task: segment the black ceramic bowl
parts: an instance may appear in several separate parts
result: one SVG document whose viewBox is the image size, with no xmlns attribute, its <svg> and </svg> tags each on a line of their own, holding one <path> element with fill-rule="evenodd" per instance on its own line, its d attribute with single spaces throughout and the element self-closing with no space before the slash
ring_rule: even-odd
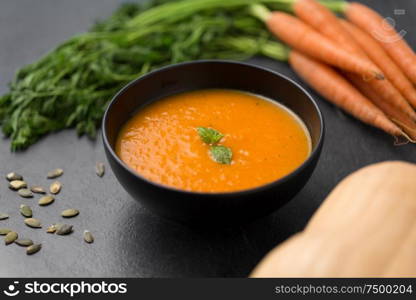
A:
<svg viewBox="0 0 416 300">
<path fill-rule="evenodd" d="M 323 141 L 324 125 L 322 116 L 316 104 L 312 98 L 301 86 L 284 76 L 270 70 L 248 64 L 228 61 L 206 60 L 191 62 L 168 66 L 141 77 L 129 84 L 116 95 L 108 107 L 103 120 L 102 131 L 105 150 L 111 167 L 122 186 L 137 200 L 150 210 L 162 216 L 182 222 L 195 222 L 204 224 L 245 222 L 271 213 L 289 201 L 306 183 L 315 167 L 319 157 Z M 118 133 L 123 124 L 132 117 L 137 110 L 149 103 L 176 93 L 209 88 L 231 89 L 245 91 L 260 95 L 279 101 L 296 113 L 305 123 L 311 135 L 313 149 L 309 158 L 293 172 L 285 177 L 266 185 L 244 191 L 221 193 L 203 193 L 180 190 L 149 181 L 128 167 L 115 153 L 115 146 Z"/>
</svg>

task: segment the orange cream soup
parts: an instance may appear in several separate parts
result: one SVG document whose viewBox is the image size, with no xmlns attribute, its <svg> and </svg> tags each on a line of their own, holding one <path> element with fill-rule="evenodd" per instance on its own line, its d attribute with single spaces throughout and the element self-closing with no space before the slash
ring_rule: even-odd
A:
<svg viewBox="0 0 416 300">
<path fill-rule="evenodd" d="M 232 90 L 200 90 L 176 95 L 154 102 L 141 110 L 127 122 L 120 132 L 116 147 L 117 154 L 125 163 L 147 179 L 165 185 L 184 190 L 203 192 L 228 192 L 242 190 L 260 186 L 276 180 L 288 174 L 304 162 L 311 152 L 310 137 L 304 125 L 296 115 L 283 106 L 251 94 Z M 228 165 L 220 164 L 212 160 L 209 154 L 209 146 L 203 143 L 196 130 L 198 126 L 214 128 L 225 135 L 219 144 L 231 148 L 233 153 L 232 163 Z"/>
</svg>

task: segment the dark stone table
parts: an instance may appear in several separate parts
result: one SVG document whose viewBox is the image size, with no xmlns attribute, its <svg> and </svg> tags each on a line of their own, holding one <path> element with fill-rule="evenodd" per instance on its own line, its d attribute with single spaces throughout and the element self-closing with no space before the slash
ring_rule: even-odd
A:
<svg viewBox="0 0 416 300">
<path fill-rule="evenodd" d="M 93 142 L 85 138 L 78 138 L 73 130 L 49 135 L 27 151 L 19 153 L 9 153 L 9 140 L 3 140 L 0 144 L 0 174 L 15 171 L 22 173 L 29 183 L 45 185 L 49 182 L 43 176 L 49 169 L 64 167 L 65 173 L 61 179 L 65 187 L 54 204 L 46 208 L 39 208 L 34 199 L 22 199 L 7 188 L 7 182 L 0 180 L 0 211 L 11 214 L 10 220 L 0 221 L 0 227 L 12 227 L 22 235 L 43 243 L 42 251 L 31 257 L 26 256 L 24 249 L 16 245 L 4 246 L 0 242 L 0 276 L 37 276 L 60 277 L 72 276 L 203 277 L 246 277 L 255 265 L 270 249 L 301 229 L 336 183 L 352 171 L 369 164 L 386 160 L 403 160 L 416 162 L 415 145 L 394 146 L 392 138 L 349 117 L 320 98 L 316 97 L 327 124 L 326 140 L 319 164 L 309 183 L 290 203 L 274 214 L 252 224 L 230 229 L 211 231 L 202 231 L 165 221 L 147 211 L 121 188 L 109 169 L 102 180 L 94 174 L 95 161 L 105 161 L 101 140 Z M 122 1 L 110 0 L 44 0 L 40 1 L 24 0 L 13 0 L 0 2 L 0 93 L 7 92 L 7 83 L 12 77 L 16 69 L 32 61 L 72 35 L 87 30 L 95 19 L 107 16 Z M 32 203 L 35 213 L 46 225 L 60 221 L 59 213 L 63 208 L 74 207 L 81 211 L 80 216 L 70 221 L 75 227 L 75 233 L 65 237 L 45 234 L 44 230 L 33 230 L 23 225 L 23 218 L 17 213 L 20 203 Z M 368 0 L 367 3 L 387 16 L 394 17 L 399 28 L 407 31 L 406 39 L 416 48 L 416 32 L 415 25 L 416 1 L 404 0 Z M 255 63 L 268 67 L 298 80 L 286 64 L 264 59 L 255 59 Z M 82 232 L 86 228 L 94 233 L 97 241 L 89 246 L 82 241 Z M 406 9 L 405 15 L 395 16 L 394 9 Z"/>
</svg>

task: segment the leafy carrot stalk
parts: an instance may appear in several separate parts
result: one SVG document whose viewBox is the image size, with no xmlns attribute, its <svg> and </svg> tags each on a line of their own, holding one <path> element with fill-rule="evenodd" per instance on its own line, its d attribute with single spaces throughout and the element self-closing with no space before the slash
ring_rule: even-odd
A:
<svg viewBox="0 0 416 300">
<path fill-rule="evenodd" d="M 363 122 L 378 128 L 390 134 L 396 138 L 396 142 L 405 140 L 409 141 L 410 139 L 399 127 L 389 120 L 387 116 L 369 100 L 360 93 L 355 87 L 332 68 L 312 58 L 306 56 L 296 51 L 291 51 L 289 58 L 289 63 L 299 76 L 321 95 L 334 104 Z"/>
<path fill-rule="evenodd" d="M 412 82 L 405 76 L 403 72 L 374 38 L 356 26 L 344 20 L 340 21 L 345 30 L 349 32 L 352 37 L 360 46 L 375 64 L 377 64 L 383 72 L 387 79 L 395 86 L 414 108 L 416 108 L 416 90 L 413 86 Z"/>
<path fill-rule="evenodd" d="M 384 79 L 382 72 L 374 64 L 363 58 L 357 55 L 352 54 L 345 50 L 336 46 L 333 42 L 313 29 L 313 28 L 294 17 L 288 14 L 280 12 L 275 12 L 271 13 L 265 6 L 259 4 L 251 5 L 251 10 L 253 14 L 264 21 L 271 32 L 275 34 L 280 39 L 293 48 L 298 50 L 312 57 L 344 70 L 359 74 L 368 79 L 375 78 L 380 79 Z"/>
<path fill-rule="evenodd" d="M 348 20 L 362 29 L 375 38 L 406 75 L 411 80 L 413 84 L 416 84 L 416 55 L 404 39 L 385 19 L 372 9 L 364 5 L 354 2 L 346 6 L 345 14 Z"/>
<path fill-rule="evenodd" d="M 384 101 L 377 92 L 372 89 L 367 83 L 360 78 L 354 74 L 350 73 L 343 73 L 355 87 L 366 97 L 370 100 L 378 107 L 385 112 L 388 117 L 405 131 L 409 136 L 412 140 L 414 143 L 416 139 L 416 123 L 410 118 L 400 110 L 397 109 L 390 104 Z"/>
</svg>

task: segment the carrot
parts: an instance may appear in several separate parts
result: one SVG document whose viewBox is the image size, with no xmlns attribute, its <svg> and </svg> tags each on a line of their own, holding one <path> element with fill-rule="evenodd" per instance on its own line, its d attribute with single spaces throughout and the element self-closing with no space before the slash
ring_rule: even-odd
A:
<svg viewBox="0 0 416 300">
<path fill-rule="evenodd" d="M 383 112 L 359 92 L 355 87 L 332 68 L 312 58 L 306 56 L 293 49 L 289 57 L 289 63 L 299 76 L 324 97 L 329 101 L 336 105 L 363 122 L 383 130 L 396 138 L 396 140 L 409 140 L 409 138 L 400 128 L 387 118 Z"/>
<path fill-rule="evenodd" d="M 367 54 L 363 51 L 361 47 L 339 21 L 337 17 L 327 8 L 314 0 L 297 0 L 293 8 L 296 15 L 331 40 L 350 52 L 372 63 L 378 64 L 376 61 L 372 61 Z M 399 91 L 395 87 L 392 83 L 387 80 L 380 81 L 369 79 L 368 83 L 385 101 L 397 108 L 402 110 L 415 121 L 416 119 L 416 113 Z"/>
<path fill-rule="evenodd" d="M 326 7 L 315 0 L 297 0 L 293 6 L 293 11 L 297 17 L 314 28 L 316 30 L 325 36 L 343 47 L 343 48 L 351 53 L 364 56 L 364 52 L 356 42 L 352 40 L 350 36 L 340 24 L 336 15 Z"/>
<path fill-rule="evenodd" d="M 372 89 L 368 84 L 355 74 L 345 72 L 344 76 L 348 78 L 353 85 L 366 97 L 371 101 L 383 111 L 384 111 L 389 118 L 403 129 L 411 138 L 414 143 L 416 139 L 416 123 L 400 110 L 397 109 L 390 104 L 384 101 L 377 92 Z"/>
<path fill-rule="evenodd" d="M 357 3 L 351 3 L 346 7 L 345 14 L 347 19 L 374 37 L 406 75 L 410 79 L 413 84 L 416 84 L 416 55 L 401 35 L 397 33 L 395 29 L 381 16 L 376 12 L 367 6 Z"/>
<path fill-rule="evenodd" d="M 344 20 L 340 20 L 343 26 L 360 46 L 375 64 L 379 66 L 388 80 L 395 86 L 414 108 L 416 108 L 416 90 L 413 86 L 412 82 L 404 75 L 402 71 L 390 57 L 386 52 L 374 38 L 356 26 Z"/>
<path fill-rule="evenodd" d="M 256 4 L 251 6 L 252 12 L 266 23 L 270 31 L 293 48 L 298 50 L 312 57 L 344 70 L 359 74 L 366 78 L 370 78 L 385 79 L 381 71 L 371 62 L 338 47 L 330 40 L 316 31 L 310 26 L 304 23 L 295 17 L 285 13 L 279 12 L 270 13 L 268 9 L 261 5 Z"/>
<path fill-rule="evenodd" d="M 413 120 L 416 121 L 416 113 L 406 100 L 402 95 L 393 85 L 389 80 L 377 81 L 379 80 L 371 80 L 366 83 L 370 85 L 385 102 L 390 104 L 394 107 L 401 110 Z"/>
</svg>

